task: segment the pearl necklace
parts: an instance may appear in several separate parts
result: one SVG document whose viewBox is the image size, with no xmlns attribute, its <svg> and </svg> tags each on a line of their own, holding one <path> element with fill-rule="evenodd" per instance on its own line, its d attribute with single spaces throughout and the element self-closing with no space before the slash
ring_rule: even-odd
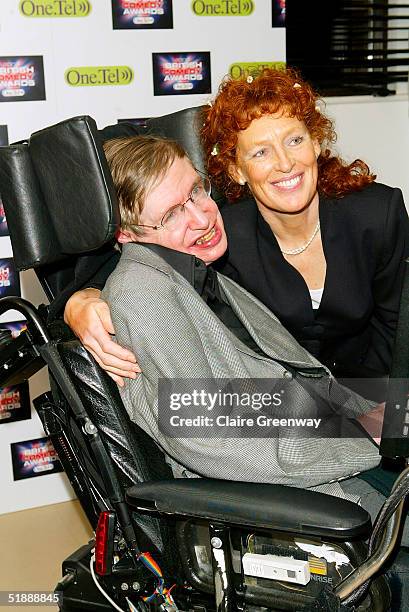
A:
<svg viewBox="0 0 409 612">
<path fill-rule="evenodd" d="M 319 231 L 320 229 L 320 222 L 318 219 L 318 222 L 311 237 L 310 238 L 303 246 L 293 249 L 287 250 L 280 249 L 282 254 L 287 255 L 297 255 L 305 251 L 310 245 Z"/>
</svg>

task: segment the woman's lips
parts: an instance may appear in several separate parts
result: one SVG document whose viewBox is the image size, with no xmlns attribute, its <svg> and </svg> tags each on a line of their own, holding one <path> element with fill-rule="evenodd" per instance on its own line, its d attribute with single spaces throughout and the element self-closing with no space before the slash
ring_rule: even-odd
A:
<svg viewBox="0 0 409 612">
<path fill-rule="evenodd" d="M 271 185 L 278 190 L 287 192 L 292 191 L 298 188 L 302 182 L 305 173 L 301 173 L 291 177 L 283 180 L 277 181 L 272 182 Z"/>
<path fill-rule="evenodd" d="M 222 237 L 222 233 L 220 228 L 216 224 L 211 230 L 201 237 L 195 242 L 193 246 L 200 249 L 205 249 L 213 247 L 219 243 Z"/>
</svg>

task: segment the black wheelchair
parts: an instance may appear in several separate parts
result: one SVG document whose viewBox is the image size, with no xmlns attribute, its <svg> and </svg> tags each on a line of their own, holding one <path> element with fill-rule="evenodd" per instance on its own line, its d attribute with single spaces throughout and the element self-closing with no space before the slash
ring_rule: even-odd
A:
<svg viewBox="0 0 409 612">
<path fill-rule="evenodd" d="M 34 268 L 52 305 L 36 308 L 21 298 L 5 297 L 0 300 L 0 315 L 12 308 L 26 316 L 28 329 L 13 341 L 4 330 L 0 353 L 0 386 L 19 383 L 47 364 L 51 390 L 34 400 L 35 407 L 95 533 L 95 538 L 62 562 L 62 578 L 56 587 L 62 611 L 144 610 L 216 612 L 279 610 L 352 610 L 377 612 L 394 609 L 384 565 L 397 552 L 403 504 L 402 497 L 409 483 L 405 466 L 373 529 L 368 512 L 351 502 L 306 490 L 275 485 L 196 479 L 174 479 L 164 456 L 155 443 L 129 419 L 115 385 L 59 319 L 53 317 L 53 306 L 70 287 L 74 275 L 72 263 L 77 255 L 95 251 L 113 239 L 119 220 L 113 184 L 102 148 L 102 138 L 145 131 L 176 138 L 182 143 L 198 169 L 204 169 L 197 133 L 201 107 L 146 121 L 145 127 L 122 124 L 99 132 L 91 117 L 76 117 L 32 134 L 29 140 L 0 148 L 0 183 L 17 269 Z M 392 412 L 407 393 L 405 382 L 409 360 L 406 343 L 409 283 L 405 285 L 394 371 L 397 384 L 390 386 L 387 408 Z M 384 457 L 409 457 L 408 439 L 389 431 L 380 448 Z M 331 559 L 324 555 L 329 546 L 333 552 Z"/>
</svg>

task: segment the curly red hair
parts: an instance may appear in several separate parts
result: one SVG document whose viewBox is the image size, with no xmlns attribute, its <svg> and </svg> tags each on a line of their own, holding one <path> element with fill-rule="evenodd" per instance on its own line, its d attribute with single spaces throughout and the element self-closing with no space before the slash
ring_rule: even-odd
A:
<svg viewBox="0 0 409 612">
<path fill-rule="evenodd" d="M 201 131 L 207 162 L 208 171 L 218 189 L 225 193 L 230 200 L 234 201 L 245 195 L 247 187 L 240 185 L 232 180 L 229 170 L 236 162 L 236 149 L 238 132 L 247 128 L 253 120 L 267 114 L 283 113 L 304 122 L 312 138 L 319 142 L 321 151 L 318 161 L 318 192 L 327 197 L 339 198 L 352 191 L 361 189 L 375 180 L 376 176 L 371 173 L 366 163 L 358 159 L 348 164 L 332 152 L 330 147 L 336 140 L 336 134 L 331 120 L 323 114 L 320 104 L 320 98 L 310 85 L 304 81 L 296 70 L 288 68 L 284 70 L 274 69 L 267 69 L 253 78 L 225 79 L 221 84 L 217 95 L 212 105 L 204 108 L 204 124 Z"/>
</svg>

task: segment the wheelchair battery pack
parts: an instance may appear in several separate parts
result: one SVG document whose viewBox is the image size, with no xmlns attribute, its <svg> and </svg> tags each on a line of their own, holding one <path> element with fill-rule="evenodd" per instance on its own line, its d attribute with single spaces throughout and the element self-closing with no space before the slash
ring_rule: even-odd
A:
<svg viewBox="0 0 409 612">
<path fill-rule="evenodd" d="M 305 585 L 310 581 L 310 573 L 308 561 L 299 560 L 294 558 L 268 554 L 245 553 L 242 558 L 243 570 L 245 575 L 294 583 Z"/>
</svg>

